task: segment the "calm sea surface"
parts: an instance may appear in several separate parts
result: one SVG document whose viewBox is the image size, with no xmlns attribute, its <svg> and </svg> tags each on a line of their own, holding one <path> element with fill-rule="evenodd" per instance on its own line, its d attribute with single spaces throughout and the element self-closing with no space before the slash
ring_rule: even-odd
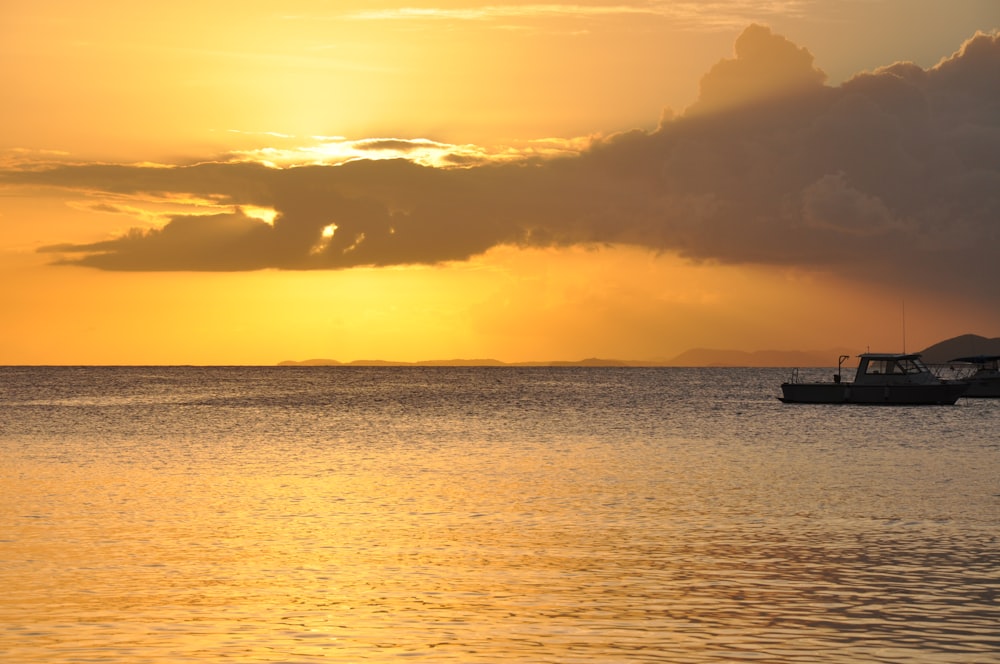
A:
<svg viewBox="0 0 1000 664">
<path fill-rule="evenodd" d="M 785 406 L 776 399 L 785 369 L 401 368 L 46 368 L 6 367 L 0 376 L 0 662 L 388 662 L 1000 662 L 1000 400 L 961 400 L 953 407 Z"/>
</svg>

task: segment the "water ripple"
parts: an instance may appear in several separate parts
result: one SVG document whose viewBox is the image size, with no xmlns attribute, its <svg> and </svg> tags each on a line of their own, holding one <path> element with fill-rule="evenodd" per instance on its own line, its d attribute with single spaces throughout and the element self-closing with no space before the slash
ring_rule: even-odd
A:
<svg viewBox="0 0 1000 664">
<path fill-rule="evenodd" d="M 1000 404 L 984 400 L 948 409 L 788 409 L 771 394 L 782 374 L 766 370 L 310 370 L 195 368 L 9 369 L 0 382 L 0 582 L 0 656 L 10 662 L 298 662 L 420 660 L 438 662 L 1000 662 L 999 448 L 988 442 L 1000 423 Z"/>
</svg>

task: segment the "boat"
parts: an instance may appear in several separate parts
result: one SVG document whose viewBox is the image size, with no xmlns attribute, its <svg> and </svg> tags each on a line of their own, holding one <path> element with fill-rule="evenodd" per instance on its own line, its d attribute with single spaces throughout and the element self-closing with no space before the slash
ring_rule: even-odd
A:
<svg viewBox="0 0 1000 664">
<path fill-rule="evenodd" d="M 963 396 L 973 398 L 1000 398 L 1000 355 L 979 355 L 952 359 L 948 363 L 967 363 L 973 367 L 972 371 L 963 373 L 962 379 L 969 384 Z"/>
<path fill-rule="evenodd" d="M 843 364 L 850 356 L 841 354 L 838 361 L 838 369 L 831 382 L 799 382 L 797 369 L 793 374 L 792 381 L 781 384 L 782 396 L 778 398 L 785 403 L 837 404 L 920 405 L 953 405 L 968 389 L 968 382 L 942 379 L 930 371 L 920 358 L 920 354 L 890 353 L 864 353 L 859 356 L 859 362 L 854 380 L 850 382 L 842 380 L 841 371 Z"/>
</svg>

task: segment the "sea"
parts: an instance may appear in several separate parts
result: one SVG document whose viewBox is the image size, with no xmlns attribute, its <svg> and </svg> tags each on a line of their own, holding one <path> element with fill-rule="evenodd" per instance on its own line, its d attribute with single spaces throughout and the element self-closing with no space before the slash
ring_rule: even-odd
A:
<svg viewBox="0 0 1000 664">
<path fill-rule="evenodd" d="M 1000 663 L 1000 400 L 961 399 L 953 406 L 918 407 L 787 405 L 777 399 L 789 369 L 589 367 L 8 367 L 0 368 L 0 661 L 5 663 L 364 662 L 660 662 Z"/>
</svg>

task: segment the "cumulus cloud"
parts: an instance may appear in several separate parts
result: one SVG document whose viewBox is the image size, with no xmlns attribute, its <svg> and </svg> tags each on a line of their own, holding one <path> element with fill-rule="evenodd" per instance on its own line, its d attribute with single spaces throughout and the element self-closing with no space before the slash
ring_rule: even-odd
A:
<svg viewBox="0 0 1000 664">
<path fill-rule="evenodd" d="M 1000 263 L 994 260 L 1000 235 L 1000 35 L 978 34 L 934 68 L 898 62 L 831 88 L 808 51 L 756 24 L 739 35 L 733 57 L 720 62 L 703 77 L 700 98 L 683 114 L 666 116 L 656 131 L 634 131 L 595 141 L 571 157 L 466 162 L 463 168 L 437 168 L 402 159 L 356 160 L 341 164 L 275 168 L 252 163 L 209 163 L 168 168 L 104 165 L 74 165 L 2 172 L 7 183 L 44 184 L 120 195 L 189 196 L 232 207 L 232 214 L 199 217 L 176 215 L 159 230 L 134 230 L 119 238 L 96 243 L 46 247 L 59 262 L 112 270 L 184 270 L 325 269 L 461 261 L 498 245 L 553 246 L 580 244 L 627 244 L 722 263 L 803 266 L 841 271 L 859 278 L 976 293 L 997 300 Z M 275 210 L 272 223 L 242 213 L 239 206 Z M 379 141 L 367 145 L 371 149 L 424 147 L 424 143 Z"/>
<path fill-rule="evenodd" d="M 823 84 L 826 74 L 814 67 L 812 54 L 781 36 L 773 35 L 767 27 L 755 24 L 747 28 L 734 43 L 735 58 L 721 60 L 701 79 L 699 99 L 688 112 L 712 112 L 736 106 L 744 106 L 760 100 L 774 100 L 781 97 L 808 94 Z"/>
<path fill-rule="evenodd" d="M 848 184 L 842 174 L 828 175 L 806 188 L 803 194 L 803 222 L 816 228 L 830 230 L 838 233 L 862 237 L 888 236 L 900 228 L 893 218 L 892 213 L 880 199 L 856 190 Z"/>
</svg>

